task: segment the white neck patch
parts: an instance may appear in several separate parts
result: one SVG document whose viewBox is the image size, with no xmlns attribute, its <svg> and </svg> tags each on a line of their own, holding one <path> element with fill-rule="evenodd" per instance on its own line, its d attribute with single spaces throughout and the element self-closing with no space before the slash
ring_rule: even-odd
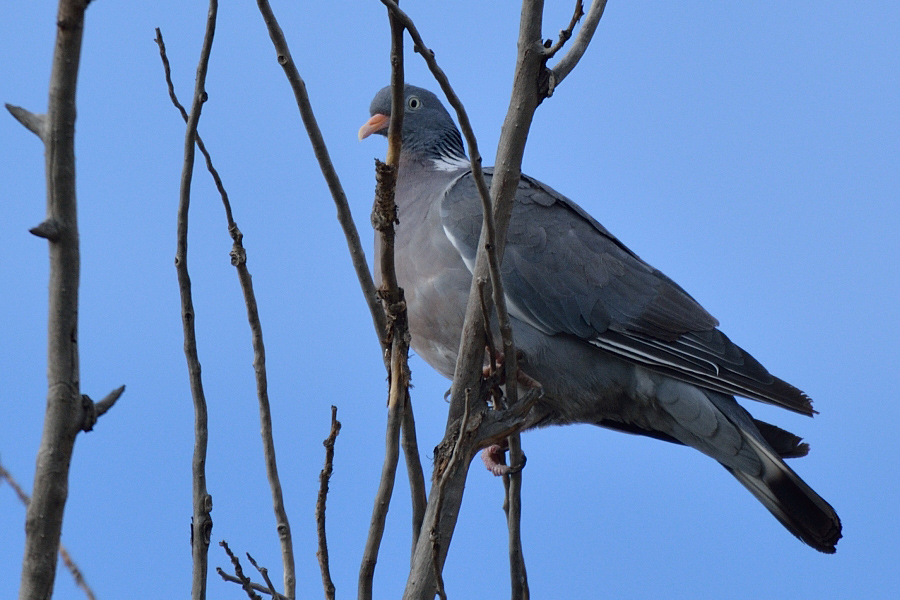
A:
<svg viewBox="0 0 900 600">
<path fill-rule="evenodd" d="M 456 155 L 441 155 L 441 157 L 436 159 L 432 159 L 432 163 L 435 169 L 442 171 L 453 171 L 463 168 L 467 168 L 471 166 L 470 160 L 464 156 Z"/>
</svg>

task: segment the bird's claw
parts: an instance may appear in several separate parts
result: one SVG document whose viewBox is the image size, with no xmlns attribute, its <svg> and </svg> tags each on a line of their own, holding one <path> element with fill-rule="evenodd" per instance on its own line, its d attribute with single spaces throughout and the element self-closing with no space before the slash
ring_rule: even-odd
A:
<svg viewBox="0 0 900 600">
<path fill-rule="evenodd" d="M 515 465 L 508 465 L 503 462 L 506 449 L 498 444 L 494 444 L 482 450 L 482 459 L 487 469 L 496 476 L 508 475 L 520 472 L 524 468 L 527 461 L 526 457 L 523 455 L 521 464 Z"/>
</svg>

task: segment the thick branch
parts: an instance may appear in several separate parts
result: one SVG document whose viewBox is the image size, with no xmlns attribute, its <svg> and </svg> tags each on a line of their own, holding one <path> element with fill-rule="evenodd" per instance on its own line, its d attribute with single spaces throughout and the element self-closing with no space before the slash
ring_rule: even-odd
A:
<svg viewBox="0 0 900 600">
<path fill-rule="evenodd" d="M 64 564 L 72 575 L 77 587 L 81 588 L 89 600 L 95 600 L 96 596 L 86 581 L 83 574 L 63 544 L 59 544 L 59 555 Z M 9 484 L 23 505 L 27 508 L 30 503 L 30 499 L 28 495 L 13 477 L 11 473 L 0 464 L 0 483 L 5 479 Z"/>
<path fill-rule="evenodd" d="M 82 397 L 80 393 L 77 318 L 80 269 L 79 236 L 77 226 L 74 141 L 76 112 L 76 89 L 86 0 L 61 0 L 58 7 L 56 43 L 52 63 L 47 115 L 43 122 L 28 118 L 23 123 L 33 131 L 43 130 L 47 187 L 47 219 L 57 226 L 58 236 L 49 242 L 50 268 L 48 336 L 48 387 L 47 404 L 41 442 L 38 452 L 32 500 L 28 507 L 25 526 L 26 537 L 19 595 L 20 600 L 50 598 L 53 590 L 64 510 L 68 492 L 68 474 L 75 438 L 84 421 Z"/>
<path fill-rule="evenodd" d="M 491 188 L 495 226 L 495 241 L 492 248 L 499 261 L 502 257 L 515 191 L 521 176 L 520 167 L 529 128 L 535 110 L 540 100 L 538 91 L 545 50 L 541 40 L 542 1 L 523 2 L 518 45 L 518 55 L 509 110 L 503 126 Z M 484 327 L 477 281 L 490 277 L 490 258 L 485 240 L 487 228 L 483 227 L 479 247 L 451 396 L 451 407 L 448 423 L 448 435 L 453 426 L 468 410 L 467 399 L 473 390 L 480 390 Z M 434 529 L 438 522 L 441 528 L 433 534 L 444 540 L 436 557 L 437 569 L 442 568 L 461 502 L 466 472 L 473 453 L 485 440 L 472 437 L 472 445 L 464 454 L 466 461 L 452 468 L 451 479 L 455 484 L 446 488 L 453 492 L 445 498 L 436 498 L 435 492 L 431 495 L 423 529 Z M 427 598 L 434 593 L 436 581 L 431 549 L 420 537 L 404 598 Z M 514 371 L 508 382 L 516 380 Z M 518 427 L 509 433 L 522 429 Z"/>
</svg>

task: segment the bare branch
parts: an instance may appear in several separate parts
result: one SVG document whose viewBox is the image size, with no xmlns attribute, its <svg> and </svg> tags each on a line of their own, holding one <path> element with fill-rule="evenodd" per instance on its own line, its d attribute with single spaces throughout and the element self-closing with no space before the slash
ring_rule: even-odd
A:
<svg viewBox="0 0 900 600">
<path fill-rule="evenodd" d="M 97 415 L 97 417 L 101 416 L 111 408 L 115 404 L 125 391 L 126 387 L 127 386 L 123 385 L 109 393 L 109 394 L 95 404 Z"/>
<path fill-rule="evenodd" d="M 318 546 L 317 557 L 319 561 L 326 599 L 335 600 L 335 588 L 330 574 L 326 532 L 326 503 L 330 479 L 333 469 L 334 450 L 335 442 L 341 428 L 341 424 L 336 418 L 337 408 L 332 405 L 331 427 L 329 436 L 322 442 L 326 449 L 325 462 L 319 478 L 320 484 L 316 506 L 316 515 Z"/>
<path fill-rule="evenodd" d="M 210 154 L 207 149 L 199 133 L 197 133 L 196 138 L 197 147 L 201 152 L 205 159 L 208 171 L 213 178 L 215 184 L 223 203 L 229 228 L 234 221 L 228 196 L 220 176 L 217 170 L 213 165 Z M 167 56 L 165 44 L 160 29 L 156 28 L 156 35 L 155 41 L 159 48 L 161 60 L 163 64 L 164 72 L 170 99 L 175 107 L 178 109 L 184 121 L 187 122 L 188 118 L 188 113 L 178 99 L 176 94 L 171 76 L 170 64 Z"/>
<path fill-rule="evenodd" d="M 473 177 L 483 206 L 484 223 L 480 245 L 488 248 L 490 260 L 490 274 L 494 296 L 494 301 L 498 306 L 498 320 L 505 347 L 512 350 L 512 362 L 506 365 L 514 374 L 516 367 L 514 347 L 502 290 L 502 282 L 499 275 L 500 253 L 496 252 L 496 239 L 494 219 L 492 217 L 491 196 L 485 182 L 481 165 L 482 161 L 475 136 L 465 109 L 452 87 L 446 75 L 436 62 L 433 51 L 428 49 L 411 18 L 392 0 L 381 0 L 391 12 L 393 18 L 400 22 L 408 31 L 414 42 L 416 51 L 420 53 L 455 111 L 469 150 Z M 476 331 L 474 336 L 480 339 L 484 333 Z M 515 398 L 515 389 L 511 394 Z M 484 353 L 482 348 L 477 351 Z"/>
<path fill-rule="evenodd" d="M 543 3 L 535 0 L 523 2 L 521 15 L 517 62 L 509 108 L 501 134 L 491 189 L 496 240 L 495 245 L 498 258 L 502 257 L 515 191 L 521 176 L 520 167 L 529 128 L 536 108 L 542 99 L 541 83 L 545 77 L 545 50 L 541 37 Z M 490 272 L 490 259 L 484 240 L 487 228 L 483 228 L 473 276 L 473 287 L 470 293 L 462 339 L 452 391 L 451 408 L 448 420 L 448 434 L 466 408 L 466 392 L 480 388 L 484 328 L 477 286 L 477 279 L 486 279 Z M 424 529 L 439 521 L 441 538 L 448 541 L 453 530 L 468 466 L 466 462 L 453 468 L 449 475 L 456 484 L 446 487 L 453 492 L 445 498 L 436 498 L 434 491 L 429 499 Z M 431 561 L 431 551 L 420 538 L 404 598 L 428 598 L 435 591 L 435 577 L 428 565 Z M 518 421 L 502 414 L 490 427 L 495 428 L 504 420 L 508 426 L 507 435 L 517 432 L 534 420 L 535 415 L 522 412 Z M 471 437 L 470 450 L 487 445 L 487 429 L 478 426 L 478 435 Z M 513 405 L 507 413 L 518 413 L 525 407 Z M 493 419 L 491 413 L 482 412 L 478 415 L 484 419 Z M 506 382 L 515 381 L 517 373 L 514 369 Z M 446 542 L 440 550 L 446 554 Z M 424 52 L 427 61 L 431 53 Z M 437 558 L 443 564 L 444 555 Z M 471 459 L 470 451 L 465 454 Z"/>
<path fill-rule="evenodd" d="M 35 227 L 35 232 L 48 240 L 50 266 L 48 336 L 48 383 L 47 406 L 36 466 L 32 499 L 27 508 L 25 526 L 26 536 L 19 594 L 20 599 L 49 598 L 53 591 L 64 509 L 67 498 L 69 469 L 76 437 L 85 422 L 85 406 L 80 390 L 78 340 L 78 294 L 80 274 L 80 258 L 76 195 L 74 142 L 76 113 L 76 93 L 86 0 L 59 0 L 56 42 L 52 61 L 47 115 L 39 116 L 19 108 L 7 106 L 12 115 L 44 141 L 47 190 L 47 216 L 44 226 Z"/>
<path fill-rule="evenodd" d="M 64 545 L 60 542 L 59 549 L 59 554 L 61 559 L 72 575 L 77 587 L 81 588 L 89 600 L 96 600 L 93 591 L 87 583 L 80 569 L 71 557 Z M 0 482 L 5 479 L 9 484 L 23 505 L 27 508 L 30 503 L 30 498 L 13 477 L 11 473 L 0 464 Z"/>
<path fill-rule="evenodd" d="M 513 468 L 504 477 L 504 485 L 506 493 L 504 507 L 507 516 L 508 534 L 508 545 L 511 585 L 511 597 L 515 600 L 528 600 L 530 596 L 521 538 L 521 498 L 522 476 L 521 468 Z M 524 455 L 521 448 L 520 433 L 514 433 L 508 437 L 510 460 L 510 464 L 516 466 L 524 463 Z"/>
<path fill-rule="evenodd" d="M 248 559 L 262 576 L 268 587 L 269 588 L 263 588 L 263 586 L 259 586 L 264 592 L 272 596 L 274 600 L 287 600 L 287 597 L 277 592 L 268 574 L 268 569 L 260 566 L 248 552 L 246 555 Z M 250 584 L 256 589 L 258 584 L 254 584 Z"/>
<path fill-rule="evenodd" d="M 46 115 L 33 113 L 24 108 L 6 103 L 5 105 L 7 109 L 17 121 L 37 136 L 43 141 L 45 141 L 46 125 Z"/>
<path fill-rule="evenodd" d="M 60 240 L 60 225 L 54 218 L 49 218 L 38 225 L 30 229 L 28 231 L 37 237 L 47 239 L 48 241 L 55 242 Z"/>
<path fill-rule="evenodd" d="M 376 290 L 342 185 L 331 160 L 321 132 L 316 121 L 307 93 L 305 84 L 296 67 L 283 33 L 267 0 L 257 0 L 258 7 L 263 17 L 277 54 L 277 60 L 282 67 L 292 88 L 305 127 L 321 170 L 328 186 L 337 209 L 338 219 L 346 239 L 355 271 L 371 314 L 378 338 L 381 342 L 386 369 L 389 363 L 386 318 L 378 300 Z"/>
<path fill-rule="evenodd" d="M 565 44 L 570 38 L 578 21 L 584 16 L 583 4 L 582 0 L 576 0 L 574 12 L 569 24 L 566 28 L 560 31 L 557 42 L 548 48 L 546 52 L 546 59 L 552 59 L 556 54 Z M 544 46 L 550 45 L 549 39 Z"/>
<path fill-rule="evenodd" d="M 410 376 L 408 362 L 410 337 L 405 299 L 396 277 L 394 252 L 397 218 L 397 209 L 394 197 L 402 143 L 402 125 L 405 100 L 403 50 L 403 28 L 392 13 L 388 11 L 391 33 L 392 105 L 388 136 L 387 165 L 376 160 L 376 197 L 372 220 L 378 233 L 381 283 L 379 292 L 387 319 L 391 347 L 388 374 L 390 383 L 389 392 L 385 458 L 359 574 L 358 597 L 364 600 L 371 600 L 374 572 L 396 475 L 396 469 L 399 458 L 400 431 L 406 411 L 410 413 L 407 425 L 407 439 L 414 434 L 414 428 L 408 427 L 412 420 L 409 386 Z M 411 446 L 407 444 L 406 457 L 409 471 L 421 470 L 419 458 L 410 454 Z M 417 482 L 411 478 L 412 504 L 416 505 L 418 494 L 424 494 L 424 477 L 421 491 L 416 489 Z M 414 514 L 413 520 L 414 526 L 419 515 Z"/>
<path fill-rule="evenodd" d="M 229 233 L 232 238 L 231 262 L 236 267 L 247 310 L 254 353 L 254 365 L 266 470 L 273 500 L 273 505 L 282 552 L 285 591 L 288 597 L 294 597 L 296 589 L 295 566 L 290 526 L 284 504 L 282 488 L 278 474 L 271 413 L 267 390 L 267 376 L 262 328 L 251 277 L 246 264 L 247 257 L 242 242 L 242 234 L 234 220 L 229 198 L 218 172 L 213 165 L 210 154 L 197 133 L 196 138 L 197 145 L 206 160 L 207 168 L 213 178 L 222 200 L 227 220 Z M 161 31 L 157 28 L 157 41 L 165 72 L 170 98 L 187 122 L 188 115 L 178 100 L 175 92 Z"/>
<path fill-rule="evenodd" d="M 399 434 L 406 402 L 398 401 L 389 404 L 385 446 L 385 455 L 380 482 L 375 498 L 371 520 L 360 568 L 358 583 L 358 598 L 371 600 L 372 596 L 372 586 L 375 567 L 392 494 L 399 454 Z M 393 400 L 395 386 L 405 385 L 400 380 L 402 370 L 396 365 L 397 378 L 391 380 L 391 396 Z M 408 374 L 404 381 L 408 385 Z M 392 356 L 397 352 L 392 348 Z"/>
<path fill-rule="evenodd" d="M 584 21 L 574 40 L 570 49 L 551 70 L 551 74 L 548 95 L 552 95 L 553 91 L 574 68 L 584 54 L 593 36 L 607 4 L 606 0 L 594 0 L 591 5 Z"/>
<path fill-rule="evenodd" d="M 212 528 L 212 498 L 207 491 L 205 469 L 208 441 L 207 407 L 202 385 L 201 368 L 198 356 L 194 323 L 194 313 L 187 259 L 187 240 L 191 182 L 192 178 L 197 128 L 203 103 L 206 99 L 205 82 L 214 34 L 217 10 L 217 0 L 210 0 L 206 29 L 197 71 L 194 93 L 185 133 L 184 156 L 177 222 L 177 245 L 175 262 L 179 285 L 184 341 L 184 350 L 187 362 L 195 415 L 195 439 L 192 463 L 192 504 L 193 510 L 191 534 L 192 562 L 192 600 L 202 600 L 206 598 L 208 551 Z"/>
<path fill-rule="evenodd" d="M 420 459 L 420 455 L 417 443 L 415 421 L 411 401 L 407 401 L 403 415 L 401 444 L 404 452 L 412 504 L 412 536 L 411 553 L 415 549 L 423 522 L 427 500 L 426 496 L 424 475 Z"/>
<path fill-rule="evenodd" d="M 82 573 L 79 568 L 74 562 L 64 545 L 60 544 L 59 553 L 61 559 L 72 575 L 75 581 L 77 587 L 81 588 L 89 600 L 96 600 L 96 597 L 84 578 Z"/>
<path fill-rule="evenodd" d="M 271 588 L 261 584 L 250 581 L 249 584 L 252 590 L 264 593 L 272 596 L 273 600 L 288 600 L 286 596 L 284 596 Z M 221 567 L 217 567 L 216 571 L 223 581 L 240 584 L 243 585 L 244 582 L 239 578 L 225 572 Z"/>
<path fill-rule="evenodd" d="M 262 600 L 260 596 L 254 593 L 254 588 L 250 579 L 244 575 L 239 559 L 233 553 L 225 540 L 221 540 L 219 545 L 224 548 L 232 563 L 236 577 L 249 598 L 252 600 Z"/>
</svg>

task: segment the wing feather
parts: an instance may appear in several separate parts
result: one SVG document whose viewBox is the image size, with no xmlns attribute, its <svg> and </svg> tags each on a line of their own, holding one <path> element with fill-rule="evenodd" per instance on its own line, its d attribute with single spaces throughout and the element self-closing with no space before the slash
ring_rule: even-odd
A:
<svg viewBox="0 0 900 600">
<path fill-rule="evenodd" d="M 501 269 L 511 314 L 549 335 L 566 334 L 577 336 L 600 348 L 685 381 L 711 389 L 778 405 L 805 414 L 813 413 L 810 399 L 802 392 L 770 374 L 764 367 L 717 329 L 718 321 L 675 282 L 642 260 L 575 203 L 540 182 L 523 176 L 517 191 Z M 482 222 L 480 202 L 470 173 L 460 177 L 448 189 L 441 203 L 441 217 L 445 233 L 472 269 Z"/>
</svg>

